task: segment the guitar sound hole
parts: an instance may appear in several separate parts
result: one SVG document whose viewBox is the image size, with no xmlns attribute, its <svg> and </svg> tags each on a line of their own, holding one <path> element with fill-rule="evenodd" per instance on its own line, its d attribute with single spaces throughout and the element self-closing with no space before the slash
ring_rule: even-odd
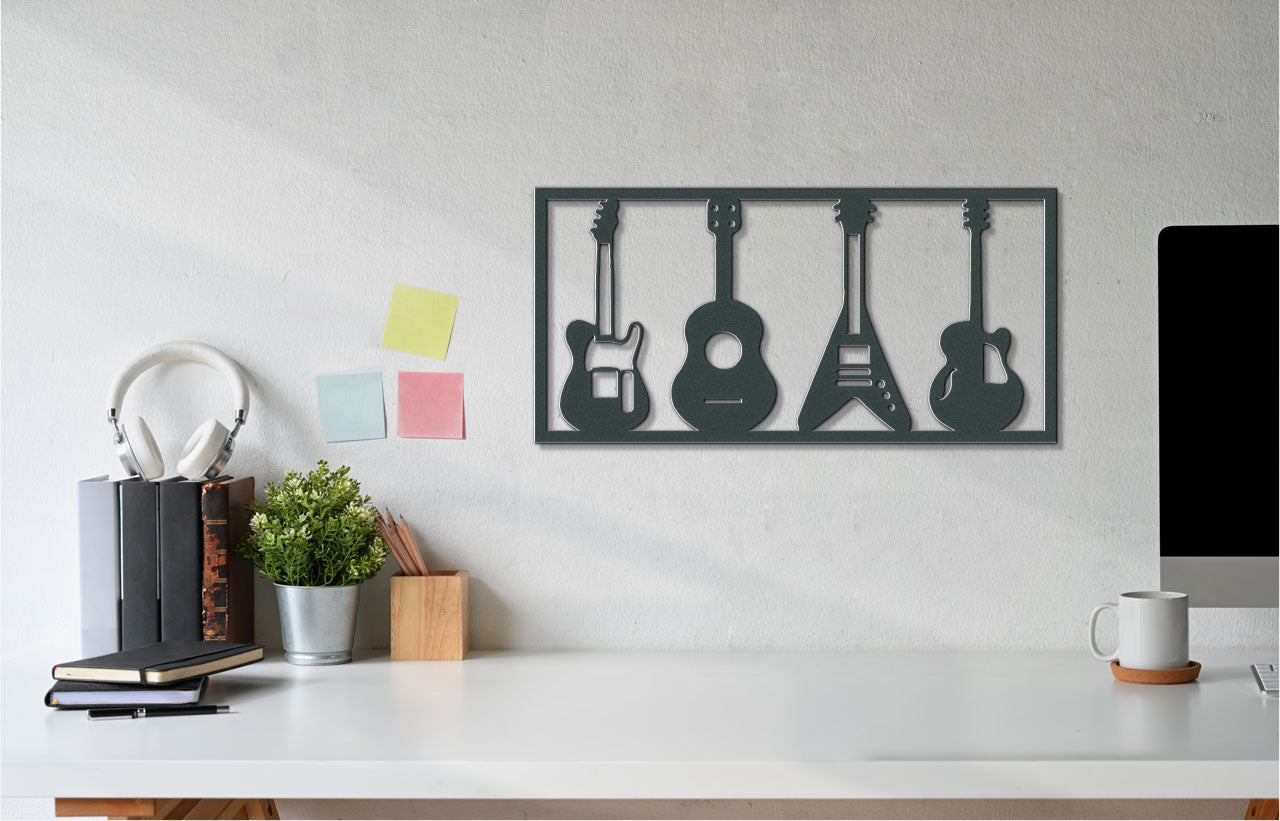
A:
<svg viewBox="0 0 1280 821">
<path fill-rule="evenodd" d="M 740 340 L 732 334 L 725 332 L 721 332 L 713 335 L 708 339 L 705 348 L 706 360 L 714 367 L 720 369 L 727 369 L 732 367 L 740 361 L 742 354 L 742 348 Z"/>
</svg>

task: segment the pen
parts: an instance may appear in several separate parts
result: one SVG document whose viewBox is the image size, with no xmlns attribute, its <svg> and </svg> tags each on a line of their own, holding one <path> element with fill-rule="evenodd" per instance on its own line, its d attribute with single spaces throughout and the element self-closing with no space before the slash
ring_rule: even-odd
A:
<svg viewBox="0 0 1280 821">
<path fill-rule="evenodd" d="M 229 705 L 208 705 L 204 706 L 184 706 L 164 707 L 92 709 L 88 710 L 88 719 L 132 719 L 158 716 L 197 715 L 223 713 L 229 712 Z"/>
</svg>

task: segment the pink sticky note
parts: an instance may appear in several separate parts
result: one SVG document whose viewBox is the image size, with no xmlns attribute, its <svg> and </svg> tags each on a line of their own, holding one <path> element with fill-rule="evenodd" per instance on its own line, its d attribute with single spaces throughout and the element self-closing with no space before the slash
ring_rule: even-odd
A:
<svg viewBox="0 0 1280 821">
<path fill-rule="evenodd" d="M 463 384 L 463 373 L 398 372 L 398 412 L 397 435 L 401 438 L 465 439 L 465 422 Z"/>
</svg>

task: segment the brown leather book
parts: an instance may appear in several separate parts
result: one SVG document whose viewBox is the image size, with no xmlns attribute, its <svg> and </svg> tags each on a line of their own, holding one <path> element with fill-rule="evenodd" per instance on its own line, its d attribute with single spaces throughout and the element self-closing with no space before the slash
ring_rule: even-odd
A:
<svg viewBox="0 0 1280 821">
<path fill-rule="evenodd" d="M 203 537 L 202 605 L 202 634 L 205 641 L 253 642 L 254 571 L 252 565 L 239 554 L 237 547 L 249 532 L 249 505 L 254 498 L 254 477 L 228 478 L 207 482 L 202 488 L 201 505 Z"/>
</svg>

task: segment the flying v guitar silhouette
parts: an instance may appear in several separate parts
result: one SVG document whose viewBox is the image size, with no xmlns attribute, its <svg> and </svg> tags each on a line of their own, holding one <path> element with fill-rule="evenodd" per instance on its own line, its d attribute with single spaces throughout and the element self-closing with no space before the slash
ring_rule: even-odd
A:
<svg viewBox="0 0 1280 821">
<path fill-rule="evenodd" d="M 955 189 L 709 189 L 653 188 L 583 189 L 563 188 L 536 191 L 536 441 L 541 442 L 647 442 L 668 443 L 827 442 L 1052 443 L 1057 435 L 1056 242 L 1057 191 L 1053 189 L 983 188 Z M 832 201 L 843 254 L 843 301 L 825 346 L 815 353 L 807 392 L 786 394 L 800 409 L 790 422 L 780 392 L 801 389 L 795 374 L 771 369 L 765 318 L 754 308 L 735 296 L 735 238 L 744 228 L 744 201 Z M 969 234 L 968 318 L 953 322 L 940 332 L 941 369 L 909 372 L 904 394 L 868 307 L 868 230 L 882 204 L 913 201 L 952 201 L 963 206 L 961 229 Z M 616 327 L 616 241 L 621 203 L 655 201 L 705 202 L 705 227 L 715 240 L 714 300 L 693 308 L 684 321 L 684 360 L 670 381 L 669 406 L 653 421 L 651 389 L 640 371 L 647 331 L 640 321 L 632 321 L 620 337 Z M 1027 389 L 1009 360 L 1014 337 L 1008 327 L 985 329 L 983 235 L 989 230 L 991 201 L 1038 201 L 1044 208 L 1044 329 L 1043 392 L 1035 394 L 1045 412 L 1042 430 L 1025 422 L 1010 430 L 1026 405 Z M 595 247 L 595 320 L 573 319 L 563 329 L 569 367 L 560 388 L 558 410 L 564 424 L 553 430 L 548 402 L 550 289 L 548 251 L 549 206 L 555 202 L 593 200 L 598 207 L 590 231 Z M 883 423 L 879 430 L 837 430 L 836 414 L 855 401 Z M 813 281 L 800 272 L 785 274 L 753 287 L 775 300 Z M 710 352 L 722 334 L 736 338 L 741 354 L 727 364 Z M 913 424 L 906 396 L 915 396 L 917 412 L 926 403 L 935 421 L 922 430 Z M 878 264 L 877 289 L 901 287 L 890 266 Z M 662 331 L 659 352 L 669 351 L 674 342 Z M 915 305 L 933 297 L 934 289 L 908 301 Z M 663 375 L 662 352 L 653 372 Z M 612 365 L 594 364 L 611 354 Z M 889 340 L 904 340 L 902 327 Z M 558 288 L 571 281 L 561 274 Z"/>
<path fill-rule="evenodd" d="M 835 207 L 838 221 L 844 229 L 846 239 L 844 277 L 845 303 L 823 355 L 799 416 L 799 430 L 811 432 L 852 400 L 858 400 L 893 431 L 905 431 L 911 429 L 911 417 L 895 381 L 882 347 L 873 327 L 866 303 L 866 227 L 872 221 L 875 208 L 868 198 L 841 200 Z M 856 270 L 857 286 L 852 285 L 848 246 L 853 239 L 857 241 L 858 263 Z"/>
</svg>

